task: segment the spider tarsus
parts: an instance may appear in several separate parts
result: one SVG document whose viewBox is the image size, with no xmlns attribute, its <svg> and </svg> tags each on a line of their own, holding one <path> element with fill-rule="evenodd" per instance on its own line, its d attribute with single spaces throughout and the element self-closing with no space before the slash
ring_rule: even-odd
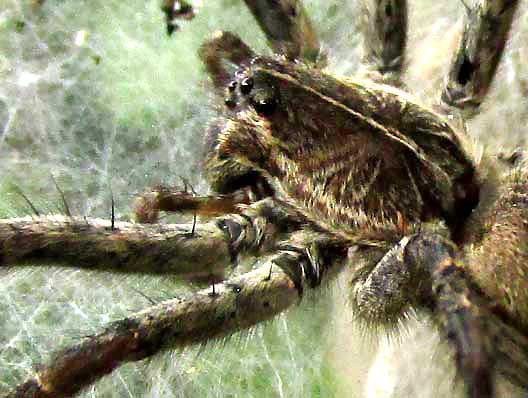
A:
<svg viewBox="0 0 528 398">
<path fill-rule="evenodd" d="M 182 0 L 164 0 L 161 8 L 164 14 L 166 19 L 166 27 L 167 35 L 170 36 L 176 31 L 180 29 L 179 25 L 176 22 L 177 19 L 189 20 L 195 17 L 196 13 L 196 9 L 190 4 L 186 1 Z"/>
<path fill-rule="evenodd" d="M 159 218 L 159 192 L 150 192 L 142 195 L 137 198 L 134 202 L 133 208 L 134 218 L 136 222 L 146 224 L 154 224 L 158 222 Z"/>
<path fill-rule="evenodd" d="M 326 65 L 326 56 L 321 51 L 321 47 L 311 21 L 303 6 L 301 1 L 295 0 L 279 0 L 275 1 L 257 0 L 245 0 L 246 5 L 254 16 L 262 30 L 265 34 L 270 45 L 278 54 L 282 54 L 287 58 L 292 61 L 300 59 L 309 62 L 319 64 L 320 67 Z"/>
</svg>

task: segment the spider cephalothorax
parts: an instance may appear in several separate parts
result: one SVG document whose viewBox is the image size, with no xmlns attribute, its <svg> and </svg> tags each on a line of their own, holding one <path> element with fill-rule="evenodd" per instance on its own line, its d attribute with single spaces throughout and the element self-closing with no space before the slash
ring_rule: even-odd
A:
<svg viewBox="0 0 528 398">
<path fill-rule="evenodd" d="M 241 170 L 248 186 L 257 181 L 257 174 L 267 182 L 276 198 L 289 204 L 322 227 L 354 242 L 380 240 L 392 241 L 401 233 L 401 221 L 410 224 L 442 218 L 457 234 L 457 230 L 478 202 L 478 184 L 473 163 L 464 150 L 457 134 L 441 116 L 417 103 L 415 99 L 396 89 L 359 79 L 335 77 L 308 66 L 290 63 L 276 58 L 259 57 L 251 59 L 228 85 L 226 104 L 229 113 L 210 130 L 209 142 L 210 152 L 207 156 L 205 171 L 214 187 L 227 187 L 233 178 L 233 169 Z M 406 118 L 399 117 L 403 108 Z"/>
<path fill-rule="evenodd" d="M 428 312 L 455 352 L 456 365 L 470 398 L 494 398 L 496 372 L 528 390 L 528 355 L 526 298 L 528 194 L 527 169 L 511 164 L 503 171 L 490 160 L 475 162 L 463 146 L 464 139 L 443 117 L 404 92 L 382 83 L 398 83 L 403 64 L 407 21 L 406 1 L 400 0 L 375 1 L 373 31 L 376 37 L 369 52 L 378 83 L 358 78 L 332 76 L 320 69 L 325 59 L 301 3 L 293 0 L 268 2 L 246 1 L 279 56 L 258 56 L 234 34 L 220 31 L 202 46 L 200 54 L 217 93 L 224 102 L 221 115 L 211 123 L 206 136 L 205 174 L 215 193 L 205 197 L 159 188 L 139 199 L 137 209 L 138 222 L 156 222 L 159 211 L 185 211 L 205 216 L 220 216 L 212 222 L 187 227 L 168 225 L 158 228 L 148 225 L 68 219 L 6 220 L 0 224 L 0 261 L 6 264 L 33 257 L 60 259 L 127 272 L 164 272 L 219 277 L 242 254 L 267 256 L 266 266 L 231 279 L 189 297 L 168 300 L 112 324 L 69 349 L 57 352 L 53 363 L 39 368 L 38 375 L 16 388 L 15 397 L 68 397 L 125 362 L 140 360 L 168 347 L 179 347 L 232 333 L 267 320 L 297 302 L 306 288 L 314 288 L 346 266 L 353 270 L 352 299 L 358 320 L 371 325 L 394 324 L 413 308 Z M 503 47 L 516 5 L 516 1 L 482 1 L 472 10 L 439 105 L 477 108 L 487 91 Z M 228 62 L 239 70 L 232 75 L 225 66 Z M 496 251 L 497 237 L 503 240 L 501 250 Z M 484 40 L 492 33 L 495 40 Z"/>
</svg>

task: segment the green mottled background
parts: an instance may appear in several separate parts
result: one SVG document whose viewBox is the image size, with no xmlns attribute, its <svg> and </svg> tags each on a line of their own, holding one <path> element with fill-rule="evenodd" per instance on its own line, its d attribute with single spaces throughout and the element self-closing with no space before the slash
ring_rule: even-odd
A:
<svg viewBox="0 0 528 398">
<path fill-rule="evenodd" d="M 202 137 L 209 119 L 215 115 L 215 104 L 195 53 L 203 38 L 216 29 L 234 30 L 258 51 L 267 51 L 264 39 L 241 0 L 207 0 L 197 17 L 168 39 L 158 1 L 100 1 L 47 0 L 40 8 L 25 0 L 0 0 L 0 218 L 32 214 L 18 191 L 24 192 L 42 213 L 64 212 L 51 176 L 58 181 L 74 214 L 109 217 L 111 192 L 117 203 L 118 218 L 128 220 L 132 198 L 146 187 L 160 184 L 181 184 L 181 177 L 187 178 L 198 192 L 207 193 L 199 168 Z M 436 361 L 436 336 L 422 323 L 411 323 L 402 338 L 383 343 L 377 355 L 373 337 L 359 337 L 346 304 L 346 282 L 340 279 L 318 297 L 308 297 L 302 305 L 268 324 L 229 339 L 180 352 L 165 353 L 149 361 L 127 365 L 81 394 L 88 397 L 385 397 L 382 392 L 373 393 L 373 386 L 390 388 L 397 378 L 399 396 L 451 396 L 441 366 L 427 365 Z M 99 329 L 101 325 L 149 305 L 149 298 L 156 301 L 198 288 L 166 276 L 120 276 L 55 267 L 26 267 L 0 270 L 0 394 L 32 374 L 32 366 L 47 359 L 51 351 Z M 527 65 L 528 12 L 524 1 L 507 52 L 484 112 L 468 124 L 470 134 L 481 142 L 475 148 L 494 151 L 526 144 L 528 78 Z M 408 85 L 426 101 L 434 100 L 454 41 L 451 28 L 464 11 L 461 1 L 411 0 L 411 39 Z M 305 1 L 330 60 L 329 70 L 343 74 L 354 73 L 362 53 L 357 1 Z M 380 373 L 372 373 L 367 394 L 364 377 L 375 354 Z"/>
</svg>

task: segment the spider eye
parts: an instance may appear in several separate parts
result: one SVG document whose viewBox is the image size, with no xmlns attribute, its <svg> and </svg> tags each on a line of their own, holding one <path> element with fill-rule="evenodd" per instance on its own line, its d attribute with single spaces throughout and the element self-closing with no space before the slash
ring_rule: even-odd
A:
<svg viewBox="0 0 528 398">
<path fill-rule="evenodd" d="M 254 82 L 253 78 L 249 77 L 247 77 L 242 80 L 240 84 L 240 90 L 242 94 L 246 95 L 250 93 L 253 87 L 254 83 Z"/>
<path fill-rule="evenodd" d="M 231 81 L 228 85 L 227 87 L 229 92 L 234 92 L 235 88 L 236 90 L 237 82 L 235 81 Z"/>
<path fill-rule="evenodd" d="M 255 110 L 258 114 L 264 116 L 268 116 L 272 115 L 275 110 L 277 106 L 277 102 L 276 98 L 272 97 L 265 97 L 263 98 L 252 98 L 251 103 Z"/>
<path fill-rule="evenodd" d="M 234 108 L 237 104 L 235 100 L 232 98 L 228 97 L 224 99 L 224 101 L 225 105 L 229 108 Z"/>
</svg>

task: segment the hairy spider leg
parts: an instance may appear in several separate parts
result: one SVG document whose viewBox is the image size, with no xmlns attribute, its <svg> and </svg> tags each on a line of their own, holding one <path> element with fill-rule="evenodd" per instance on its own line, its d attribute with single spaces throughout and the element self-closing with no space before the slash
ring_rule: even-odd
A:
<svg viewBox="0 0 528 398">
<path fill-rule="evenodd" d="M 274 249 L 276 242 L 307 223 L 303 217 L 278 205 L 270 198 L 239 209 L 239 214 L 230 214 L 206 223 L 197 223 L 193 234 L 191 225 L 155 225 L 120 222 L 114 222 L 97 219 L 57 216 L 29 217 L 0 220 L 0 267 L 18 264 L 36 258 L 44 267 L 46 261 L 74 264 L 78 267 L 126 273 L 169 274 L 191 278 L 223 274 L 227 268 L 233 264 L 241 253 L 262 254 Z"/>
<path fill-rule="evenodd" d="M 228 194 L 208 195 L 203 196 L 195 195 L 189 192 L 166 187 L 157 187 L 143 194 L 135 200 L 134 206 L 135 222 L 155 224 L 159 219 L 159 211 L 166 212 L 191 213 L 194 215 L 206 217 L 214 217 L 232 213 L 240 213 L 242 209 L 241 205 L 249 205 L 252 201 L 250 191 L 243 189 Z"/>
<path fill-rule="evenodd" d="M 245 329 L 272 318 L 298 302 L 302 297 L 304 289 L 318 286 L 339 271 L 346 261 L 346 248 L 339 242 L 324 234 L 313 232 L 304 232 L 282 246 L 278 253 L 268 258 L 267 263 L 255 270 L 215 285 L 214 295 L 208 288 L 189 296 L 167 300 L 121 320 L 111 323 L 100 333 L 85 338 L 79 343 L 66 349 L 56 352 L 49 364 L 37 366 L 37 375 L 17 387 L 12 396 L 19 398 L 43 398 L 72 396 L 88 385 L 114 370 L 123 363 L 145 359 L 167 349 L 178 348 L 216 338 L 228 336 L 237 331 Z M 231 234 L 243 234 L 242 230 L 226 225 Z M 240 236 L 232 235 L 234 242 L 240 241 Z M 336 254 L 339 248 L 341 255 Z"/>
<path fill-rule="evenodd" d="M 375 0 L 365 4 L 365 26 L 364 40 L 366 54 L 363 62 L 366 64 L 367 70 L 371 70 L 382 75 L 378 78 L 373 74 L 368 73 L 367 77 L 389 84 L 397 86 L 401 86 L 401 75 L 405 65 L 405 53 L 407 41 L 408 19 L 408 13 L 407 0 Z"/>
<path fill-rule="evenodd" d="M 461 37 L 458 49 L 454 55 L 450 70 L 447 76 L 441 96 L 441 101 L 449 106 L 463 110 L 467 117 L 474 115 L 485 98 L 491 85 L 499 62 L 507 42 L 514 15 L 518 5 L 518 0 L 480 0 L 471 8 L 467 8 L 467 14 L 465 18 L 464 30 Z"/>
<path fill-rule="evenodd" d="M 321 47 L 311 21 L 304 8 L 301 1 L 297 0 L 280 0 L 271 2 L 266 0 L 244 0 L 247 6 L 254 16 L 261 29 L 265 34 L 269 44 L 273 51 L 284 56 L 290 61 L 301 60 L 315 64 L 319 67 L 326 65 L 326 56 L 321 51 Z"/>
<path fill-rule="evenodd" d="M 411 307 L 429 310 L 437 315 L 434 319 L 438 322 L 438 326 L 454 349 L 458 371 L 465 383 L 468 398 L 493 398 L 495 380 L 495 370 L 526 389 L 528 372 L 528 339 L 493 312 L 493 303 L 488 298 L 472 289 L 474 284 L 463 261 L 459 259 L 456 246 L 441 234 L 426 229 L 411 236 L 405 237 L 377 263 L 372 272 L 362 278 L 356 277 L 352 300 L 358 320 L 376 327 L 383 325 L 393 326 Z"/>
</svg>

